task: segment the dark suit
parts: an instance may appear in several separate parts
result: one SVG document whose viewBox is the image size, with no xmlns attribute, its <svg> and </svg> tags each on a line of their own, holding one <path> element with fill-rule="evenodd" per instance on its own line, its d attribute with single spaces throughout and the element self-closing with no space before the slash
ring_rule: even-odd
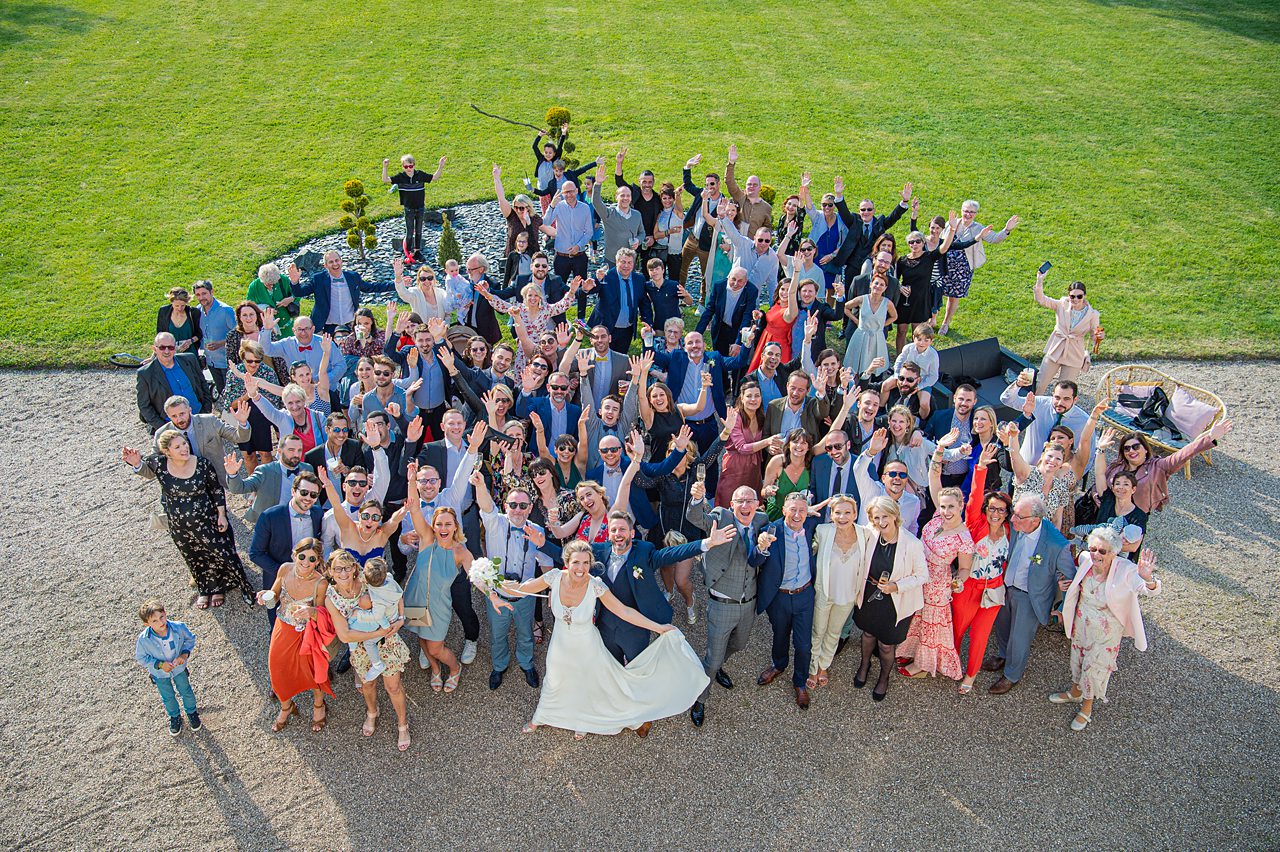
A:
<svg viewBox="0 0 1280 852">
<path fill-rule="evenodd" d="M 808 306 L 800 305 L 800 313 L 795 321 L 801 329 L 809 316 L 817 315 L 819 321 L 817 331 L 810 344 L 810 353 L 812 359 L 816 365 L 820 352 L 828 347 L 826 341 L 828 324 L 839 320 L 843 315 L 844 303 L 839 301 L 835 307 L 820 299 L 817 299 Z M 792 351 L 793 358 L 801 356 L 802 352 Z"/>
<path fill-rule="evenodd" d="M 827 428 L 825 421 L 828 415 L 828 405 L 818 397 L 806 396 L 800 415 L 800 424 L 810 438 L 810 445 L 814 444 L 825 435 Z M 789 402 L 785 396 L 771 402 L 765 411 L 764 420 L 764 435 L 780 435 L 785 438 L 781 430 L 784 408 Z"/>
<path fill-rule="evenodd" d="M 730 346 L 739 341 L 741 331 L 749 325 L 750 312 L 755 308 L 759 292 L 757 286 L 748 282 L 739 293 L 731 315 L 726 315 L 728 292 L 727 280 L 722 280 L 713 284 L 710 299 L 703 311 L 695 330 L 702 334 L 710 325 L 713 347 L 717 351 L 728 356 Z"/>
<path fill-rule="evenodd" d="M 329 316 L 331 308 L 331 279 L 327 269 L 323 269 L 308 280 L 294 285 L 295 296 L 310 296 L 315 300 L 310 316 L 318 330 L 329 324 Z M 349 291 L 352 305 L 359 308 L 361 292 L 382 292 L 394 290 L 394 281 L 366 282 L 358 273 L 345 269 L 342 274 Z"/>
<path fill-rule="evenodd" d="M 860 216 L 851 212 L 843 198 L 836 202 L 837 212 L 850 231 L 834 260 L 834 264 L 844 266 L 846 282 L 851 280 L 860 273 L 863 263 L 870 254 L 875 243 L 884 232 L 890 229 L 906 211 L 907 207 L 898 202 L 888 215 L 873 216 L 869 236 L 865 232 L 864 224 Z"/>
<path fill-rule="evenodd" d="M 636 526 L 649 530 L 654 528 L 660 522 L 642 488 L 632 484 L 630 496 L 630 512 L 636 520 Z M 673 448 L 668 456 L 661 462 L 640 462 L 640 474 L 650 479 L 655 479 L 672 473 L 678 465 L 684 453 Z M 603 484 L 605 468 L 602 464 L 587 470 L 584 479 Z M 619 465 L 624 473 L 631 462 L 625 452 L 621 454 Z"/>
<path fill-rule="evenodd" d="M 550 273 L 542 283 L 545 305 L 551 305 L 563 299 L 568 294 L 568 287 L 565 281 L 560 276 Z M 498 298 L 510 301 L 523 301 L 520 292 L 524 286 L 530 283 L 534 283 L 531 275 L 517 275 L 513 285 L 502 290 L 492 292 Z M 565 321 L 566 315 L 562 313 L 554 316 L 554 321 L 557 325 Z"/>
<path fill-rule="evenodd" d="M 657 550 L 650 542 L 634 540 L 623 564 L 612 581 L 608 576 L 608 562 L 614 546 L 609 543 L 592 544 L 594 560 L 602 564 L 603 571 L 598 575 L 622 603 L 635 609 L 658 624 L 669 624 L 672 618 L 672 610 L 666 594 L 659 585 L 658 572 L 660 568 L 701 554 L 701 542 L 695 542 Z M 602 640 L 612 655 L 623 665 L 639 656 L 649 644 L 650 631 L 624 621 L 601 605 L 597 620 Z M 637 579 L 633 572 L 638 566 L 643 575 Z"/>
<path fill-rule="evenodd" d="M 293 543 L 291 525 L 291 506 L 287 503 L 269 508 L 260 515 L 255 523 L 249 549 L 250 560 L 262 570 L 262 590 L 270 589 L 274 584 L 281 564 L 292 560 Z M 324 511 L 316 503 L 310 510 L 312 534 L 316 539 L 320 538 Z M 276 612 L 274 607 L 267 610 L 270 627 L 274 627 Z"/>
<path fill-rule="evenodd" d="M 1002 676 L 1016 683 L 1021 679 L 1028 659 L 1030 647 L 1040 624 L 1047 625 L 1058 590 L 1057 579 L 1059 575 L 1069 580 L 1074 578 L 1076 569 L 1067 540 L 1047 518 L 1040 523 L 1040 535 L 1027 573 L 1025 590 L 1014 586 L 1014 555 L 1022 534 L 1015 531 L 1011 533 L 1009 548 L 1010 558 L 1005 572 L 1006 602 L 996 617 L 994 627 L 999 655 L 1006 660 Z"/>
<path fill-rule="evenodd" d="M 823 502 L 833 495 L 832 490 L 833 485 L 832 472 L 834 463 L 829 453 L 825 453 L 813 459 L 810 481 L 814 496 L 812 502 L 817 503 Z M 857 487 L 853 475 L 853 467 L 856 455 L 850 453 L 846 461 L 843 472 L 843 480 L 837 493 L 851 495 L 856 499 L 858 495 Z M 828 516 L 824 509 L 824 517 Z"/>
<path fill-rule="evenodd" d="M 602 326 L 608 329 L 612 337 L 611 348 L 624 354 L 628 352 L 634 335 L 645 294 L 645 278 L 634 269 L 624 283 L 615 266 L 609 270 L 603 281 L 597 283 L 594 291 L 597 295 L 596 306 L 588 321 L 589 326 Z M 616 326 L 624 305 L 624 286 L 629 295 L 625 295 L 628 325 Z"/>
<path fill-rule="evenodd" d="M 546 437 L 548 442 L 553 444 L 560 434 L 567 434 L 576 435 L 578 421 L 581 415 L 581 407 L 571 402 L 566 402 L 565 412 L 566 416 L 566 432 L 552 434 L 551 401 L 549 397 L 531 397 L 521 393 L 517 398 L 513 411 L 515 417 L 528 419 L 530 412 L 537 413 L 542 420 L 547 433 Z"/>
<path fill-rule="evenodd" d="M 153 433 L 169 420 L 164 411 L 164 403 L 174 393 L 158 360 L 153 358 L 150 362 L 139 368 L 136 374 L 137 401 L 141 421 L 148 425 Z M 177 353 L 175 357 L 175 364 L 183 370 L 199 401 L 202 413 L 213 413 L 213 395 L 204 377 L 198 356 L 193 353 Z"/>
<path fill-rule="evenodd" d="M 756 612 L 767 612 L 773 631 L 771 658 L 773 669 L 786 671 L 791 643 L 795 645 L 795 665 L 793 671 L 793 686 L 800 689 L 806 685 L 812 650 L 812 631 L 815 596 L 813 581 L 816 567 L 813 536 L 819 522 L 817 518 L 809 517 L 804 522 L 804 548 L 809 557 L 808 581 L 802 583 L 798 591 L 790 592 L 781 589 L 786 567 L 784 563 L 786 552 L 784 536 L 788 531 L 783 520 L 773 522 L 762 528 L 776 537 L 767 554 L 757 549 L 755 538 L 747 542 L 748 564 L 758 567 Z"/>
<path fill-rule="evenodd" d="M 665 279 L 660 286 L 647 278 L 645 284 L 645 295 L 640 310 L 641 318 L 652 326 L 657 334 L 661 334 L 668 319 L 682 316 L 680 297 L 678 292 L 679 284 L 675 279 Z"/>
<path fill-rule="evenodd" d="M 872 280 L 875 274 L 874 270 L 864 274 L 858 274 L 850 280 L 850 284 L 845 299 L 850 300 L 858 296 L 864 296 L 869 294 Z M 900 284 L 892 268 L 885 273 L 886 285 L 885 297 L 896 304 L 900 294 Z M 892 366 L 891 362 L 888 366 Z"/>
</svg>

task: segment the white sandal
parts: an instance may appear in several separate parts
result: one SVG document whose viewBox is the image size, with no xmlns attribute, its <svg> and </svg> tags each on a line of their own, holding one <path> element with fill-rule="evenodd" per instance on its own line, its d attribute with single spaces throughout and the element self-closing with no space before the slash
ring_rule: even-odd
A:
<svg viewBox="0 0 1280 852">
<path fill-rule="evenodd" d="M 1052 694 L 1048 696 L 1048 700 L 1052 703 L 1057 704 L 1080 703 L 1084 700 L 1082 691 L 1079 696 L 1072 696 L 1069 690 Z"/>
<path fill-rule="evenodd" d="M 1076 731 L 1083 731 L 1091 719 L 1091 715 L 1081 712 L 1077 712 L 1076 716 L 1072 720 L 1070 726 L 1071 730 Z"/>
</svg>

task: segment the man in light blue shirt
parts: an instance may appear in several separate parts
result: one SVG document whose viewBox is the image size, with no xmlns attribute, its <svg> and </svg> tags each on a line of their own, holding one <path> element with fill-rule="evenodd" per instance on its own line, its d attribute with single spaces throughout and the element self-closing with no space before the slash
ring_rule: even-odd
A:
<svg viewBox="0 0 1280 852">
<path fill-rule="evenodd" d="M 289 366 L 300 360 L 305 361 L 311 368 L 313 377 L 320 377 L 320 366 L 323 356 L 321 341 L 315 334 L 315 324 L 309 316 L 300 316 L 293 323 L 294 336 L 272 341 L 272 333 L 276 326 L 275 318 L 264 318 L 264 327 L 259 335 L 259 341 L 268 357 L 283 359 Z M 331 389 L 338 387 L 345 371 L 345 360 L 332 350 L 328 370 Z"/>
<path fill-rule="evenodd" d="M 586 278 L 588 271 L 588 251 L 594 230 L 591 205 L 579 201 L 577 185 L 567 181 L 561 188 L 558 196 L 544 216 L 543 232 L 554 237 L 555 258 L 553 264 L 554 272 L 567 283 L 578 277 Z M 577 296 L 578 316 L 585 315 L 587 298 L 586 293 L 580 290 Z"/>
<path fill-rule="evenodd" d="M 198 309 L 202 340 L 201 345 L 205 352 L 206 363 L 212 376 L 215 387 L 215 397 L 220 397 L 225 387 L 227 368 L 226 338 L 230 331 L 236 327 L 236 313 L 230 306 L 220 302 L 213 296 L 212 283 L 207 280 L 196 281 L 194 288 L 194 294 L 199 304 Z"/>
</svg>

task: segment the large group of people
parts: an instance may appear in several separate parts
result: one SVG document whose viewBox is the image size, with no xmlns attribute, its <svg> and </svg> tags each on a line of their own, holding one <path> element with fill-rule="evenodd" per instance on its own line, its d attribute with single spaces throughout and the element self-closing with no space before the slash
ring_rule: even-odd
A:
<svg viewBox="0 0 1280 852">
<path fill-rule="evenodd" d="M 278 733 L 310 692 L 313 731 L 324 729 L 332 666 L 352 674 L 367 706 L 362 734 L 376 733 L 381 682 L 396 714 L 398 748 L 411 747 L 403 679 L 415 660 L 434 693 L 453 694 L 487 645 L 488 689 L 500 689 L 513 660 L 541 700 L 525 731 L 552 725 L 585 734 L 648 733 L 652 721 L 684 712 L 702 727 L 716 689 L 734 690 L 753 629 L 765 615 L 773 642 L 755 682 L 764 688 L 788 672 L 795 703 L 803 710 L 837 678 L 883 702 L 897 677 L 949 679 L 968 696 L 983 668 L 996 675 L 985 691 L 1005 695 L 1022 681 L 1037 630 L 1058 622 L 1070 638 L 1070 687 L 1048 699 L 1080 708 L 1069 724 L 1081 730 L 1104 699 L 1123 635 L 1145 649 L 1139 597 L 1161 591 L 1145 527 L 1169 500 L 1168 475 L 1231 429 L 1224 420 L 1161 459 L 1142 435 L 1097 428 L 1106 404 L 1083 409 L 1077 381 L 1105 333 L 1080 281 L 1051 298 L 1043 269 L 1025 298 L 1055 313 L 1040 369 L 1023 371 L 1000 397 L 1001 408 L 980 404 L 971 384 L 943 385 L 935 341 L 948 335 L 987 255 L 1020 224 L 1012 215 L 998 231 L 978 222 L 976 200 L 924 220 L 910 182 L 882 213 L 868 197 L 851 207 L 839 177 L 819 196 L 808 172 L 775 210 L 754 173 L 740 185 L 734 146 L 722 172 L 689 157 L 679 181 L 625 177 L 626 148 L 614 157 L 613 201 L 606 201 L 606 158 L 568 170 L 558 146 L 539 136 L 534 190 L 508 198 L 498 166 L 492 176 L 508 232 L 504 255 L 428 266 L 421 249 L 425 189 L 445 172 L 421 173 L 407 154 L 390 182 L 403 203 L 408 236 L 388 276 L 367 282 L 331 250 L 314 276 L 266 263 L 237 304 L 219 302 L 209 280 L 169 291 L 148 361 L 137 373 L 138 414 L 153 435 L 147 448 L 123 448 L 123 463 L 158 484 L 169 531 L 191 574 L 196 610 L 224 605 L 229 594 L 266 609 Z M 182 728 L 175 688 L 193 715 L 185 663 L 195 636 L 148 600 L 137 656 L 160 690 L 175 736 Z M 248 575 L 234 538 L 226 492 L 247 496 L 248 556 L 261 578 Z M 706 645 L 696 653 L 676 625 L 706 620 Z M 382 326 L 362 294 L 394 292 Z M 488 586 L 468 574 L 486 559 L 503 578 Z M 461 622 L 461 647 L 449 647 L 453 616 Z M 843 674 L 836 658 L 852 640 Z"/>
</svg>

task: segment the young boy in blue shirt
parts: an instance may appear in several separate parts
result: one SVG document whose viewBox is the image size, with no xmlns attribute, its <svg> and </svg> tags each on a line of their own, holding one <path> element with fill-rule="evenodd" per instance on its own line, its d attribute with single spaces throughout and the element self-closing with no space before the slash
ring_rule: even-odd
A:
<svg viewBox="0 0 1280 852">
<path fill-rule="evenodd" d="M 195 634 L 183 623 L 169 620 L 163 603 L 156 598 L 143 602 L 138 611 L 139 617 L 146 627 L 138 636 L 135 648 L 135 659 L 147 672 L 159 692 L 169 719 L 169 733 L 176 738 L 182 730 L 182 720 L 178 700 L 179 695 L 193 732 L 203 727 L 196 708 L 196 700 L 189 681 L 186 664 L 196 644 Z"/>
</svg>

